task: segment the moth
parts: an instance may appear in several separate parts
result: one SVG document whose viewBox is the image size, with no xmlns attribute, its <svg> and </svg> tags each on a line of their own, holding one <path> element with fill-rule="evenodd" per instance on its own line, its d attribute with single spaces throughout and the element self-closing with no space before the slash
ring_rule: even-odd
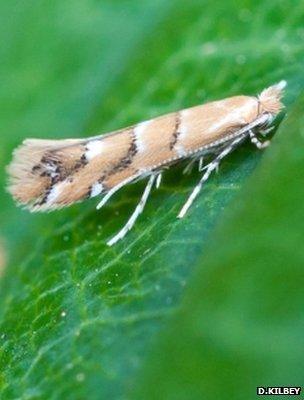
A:
<svg viewBox="0 0 304 400">
<path fill-rule="evenodd" d="M 183 218 L 212 172 L 217 169 L 221 161 L 230 153 L 248 139 L 259 149 L 267 147 L 270 141 L 266 139 L 272 127 L 272 122 L 283 107 L 281 100 L 286 83 L 282 81 L 263 90 L 257 97 L 240 95 L 227 98 L 164 115 L 108 134 L 82 139 L 47 140 L 37 139 L 27 139 L 14 151 L 12 161 L 8 168 L 9 176 L 9 184 L 8 189 L 17 203 L 32 211 L 49 211 L 61 208 L 92 197 L 103 196 L 96 209 L 100 209 L 121 188 L 140 179 L 147 179 L 147 184 L 140 200 L 131 216 L 125 225 L 107 244 L 111 246 L 125 236 L 143 210 L 153 186 L 159 187 L 164 169 L 184 159 L 189 159 L 191 165 L 197 161 L 202 176 L 178 214 L 179 218 Z M 209 159 L 208 163 L 203 163 L 206 155 Z"/>
</svg>

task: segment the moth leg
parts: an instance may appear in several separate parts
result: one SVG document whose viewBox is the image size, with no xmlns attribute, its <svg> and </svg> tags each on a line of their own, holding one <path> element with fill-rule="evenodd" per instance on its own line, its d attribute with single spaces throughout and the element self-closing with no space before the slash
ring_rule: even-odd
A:
<svg viewBox="0 0 304 400">
<path fill-rule="evenodd" d="M 107 242 L 107 246 L 111 246 L 124 237 L 129 230 L 133 227 L 138 217 L 142 212 L 145 206 L 147 200 L 157 176 L 158 175 L 154 174 L 150 176 L 147 184 L 140 200 L 131 216 L 127 222 L 121 230 L 111 239 Z"/>
<path fill-rule="evenodd" d="M 263 149 L 269 146 L 270 145 L 270 141 L 261 142 L 257 137 L 253 131 L 251 129 L 249 132 L 251 142 L 259 149 Z"/>
<path fill-rule="evenodd" d="M 197 161 L 198 159 L 199 163 L 198 170 L 201 171 L 202 171 L 203 167 L 203 156 L 199 157 L 200 158 L 196 157 L 191 159 L 191 160 L 184 169 L 183 172 L 183 174 L 190 174 L 192 170 L 194 165 Z"/>
<path fill-rule="evenodd" d="M 159 173 L 157 176 L 155 184 L 156 189 L 158 189 L 160 186 L 162 178 L 162 173 Z"/>
<path fill-rule="evenodd" d="M 272 126 L 266 129 L 259 129 L 259 133 L 263 135 L 263 136 L 267 136 L 268 133 L 272 131 L 275 127 L 276 126 Z"/>
<path fill-rule="evenodd" d="M 127 184 L 133 181 L 136 177 L 137 176 L 133 176 L 129 178 L 128 178 L 112 188 L 106 194 L 98 204 L 96 207 L 98 210 L 103 207 L 114 194 L 120 189 Z"/>
<path fill-rule="evenodd" d="M 183 171 L 183 173 L 184 175 L 189 174 L 190 174 L 192 170 L 194 165 L 197 160 L 196 158 L 193 158 L 186 166 Z"/>
<path fill-rule="evenodd" d="M 212 171 L 217 169 L 222 159 L 235 149 L 239 144 L 240 142 L 244 140 L 246 136 L 242 135 L 236 139 L 227 146 L 224 149 L 215 159 L 204 167 L 205 172 L 199 182 L 195 187 L 191 194 L 182 208 L 178 215 L 178 218 L 183 218 L 192 204 L 195 199 L 201 190 L 203 185 L 208 179 Z"/>
<path fill-rule="evenodd" d="M 203 166 L 204 159 L 202 155 L 199 159 L 199 163 L 198 170 L 200 173 L 203 169 L 204 165 Z"/>
</svg>

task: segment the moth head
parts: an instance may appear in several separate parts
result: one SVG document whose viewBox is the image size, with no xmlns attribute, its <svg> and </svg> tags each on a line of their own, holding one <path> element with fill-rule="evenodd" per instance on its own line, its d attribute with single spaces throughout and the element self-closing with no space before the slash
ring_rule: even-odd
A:
<svg viewBox="0 0 304 400">
<path fill-rule="evenodd" d="M 272 118 L 276 117 L 284 107 L 283 102 L 282 104 L 281 99 L 284 93 L 284 88 L 286 87 L 287 83 L 284 79 L 278 83 L 263 90 L 258 97 L 259 102 L 261 109 L 261 113 L 269 113 Z"/>
<path fill-rule="evenodd" d="M 284 105 L 281 101 L 287 82 L 283 80 L 278 83 L 268 88 L 264 89 L 258 97 L 259 102 L 260 106 L 260 113 L 262 114 L 262 118 L 265 117 L 264 121 L 260 124 L 259 134 L 264 137 L 272 136 L 275 132 L 284 115 L 280 112 L 284 109 Z"/>
</svg>

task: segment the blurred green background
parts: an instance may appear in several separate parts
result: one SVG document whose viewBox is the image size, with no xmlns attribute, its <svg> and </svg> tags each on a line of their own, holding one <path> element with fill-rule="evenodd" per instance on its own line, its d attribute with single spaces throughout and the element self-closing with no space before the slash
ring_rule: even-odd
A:
<svg viewBox="0 0 304 400">
<path fill-rule="evenodd" d="M 303 380 L 303 283 L 304 251 L 303 247 L 304 99 L 301 93 L 304 85 L 304 1 L 238 0 L 219 1 L 187 0 L 28 1 L 0 0 L 1 61 L 0 110 L 0 239 L 8 260 L 1 279 L 0 306 L 0 399 L 215 399 L 244 399 L 256 397 L 256 386 L 301 385 Z M 273 140 L 273 144 L 264 154 L 247 144 L 222 163 L 219 174 L 212 177 L 186 219 L 180 221 L 174 218 L 199 177 L 197 170 L 189 176 L 182 175 L 182 166 L 173 167 L 165 176 L 160 190 L 154 192 L 133 231 L 113 248 L 106 247 L 105 241 L 119 229 L 135 206 L 144 184 L 140 183 L 124 189 L 100 212 L 95 211 L 95 199 L 52 214 L 31 214 L 17 208 L 5 190 L 5 166 L 10 162 L 12 150 L 26 137 L 64 138 L 89 136 L 115 129 L 171 111 L 234 94 L 256 94 L 265 87 L 282 79 L 289 81 L 285 101 L 287 114 Z"/>
</svg>

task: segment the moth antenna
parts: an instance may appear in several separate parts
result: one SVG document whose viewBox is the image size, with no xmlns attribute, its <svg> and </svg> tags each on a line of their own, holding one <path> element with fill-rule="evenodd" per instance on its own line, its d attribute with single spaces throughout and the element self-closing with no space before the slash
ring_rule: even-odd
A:
<svg viewBox="0 0 304 400">
<path fill-rule="evenodd" d="M 151 174 L 148 181 L 141 198 L 134 211 L 129 219 L 123 228 L 111 239 L 107 242 L 107 245 L 110 246 L 114 245 L 117 241 L 121 240 L 126 234 L 134 225 L 138 217 L 142 212 L 144 208 L 150 193 L 153 187 L 154 182 L 156 178 L 156 174 Z"/>
</svg>

